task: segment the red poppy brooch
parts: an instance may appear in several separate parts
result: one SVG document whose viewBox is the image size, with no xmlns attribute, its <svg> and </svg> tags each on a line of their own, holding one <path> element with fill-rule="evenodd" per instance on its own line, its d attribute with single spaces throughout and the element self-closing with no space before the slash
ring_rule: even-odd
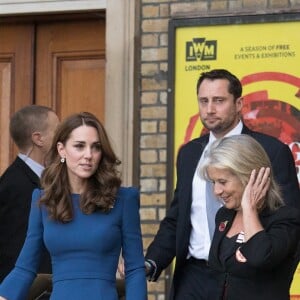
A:
<svg viewBox="0 0 300 300">
<path fill-rule="evenodd" d="M 228 221 L 224 221 L 220 223 L 219 227 L 219 231 L 222 232 L 224 231 L 228 223 Z"/>
</svg>

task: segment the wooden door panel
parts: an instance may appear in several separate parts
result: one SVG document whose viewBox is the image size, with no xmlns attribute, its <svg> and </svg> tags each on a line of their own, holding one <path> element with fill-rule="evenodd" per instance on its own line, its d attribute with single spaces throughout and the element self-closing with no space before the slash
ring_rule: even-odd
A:
<svg viewBox="0 0 300 300">
<path fill-rule="evenodd" d="M 34 27 L 31 25 L 24 25 L 0 24 L 0 133 L 0 175 L 3 172 L 14 158 L 18 151 L 17 150 L 9 136 L 9 121 L 12 114 L 23 106 L 33 103 L 33 53 Z"/>
<path fill-rule="evenodd" d="M 104 104 L 103 97 L 105 74 L 105 63 L 104 56 L 100 57 L 95 55 L 90 55 L 89 59 L 87 59 L 89 56 L 86 52 L 85 59 L 81 57 L 78 59 L 64 59 L 60 58 L 58 66 L 58 73 L 56 77 L 57 83 L 57 91 L 56 104 L 57 110 L 60 115 L 65 116 L 75 112 L 84 111 L 96 112 L 100 119 L 104 120 Z M 63 106 L 59 104 L 63 102 Z"/>
<path fill-rule="evenodd" d="M 103 20 L 89 20 L 89 21 L 45 23 L 39 25 L 37 31 L 37 40 L 36 81 L 36 102 L 53 107 L 61 118 L 63 118 L 71 113 L 82 111 L 90 111 L 94 113 L 104 122 L 105 68 L 105 24 Z"/>
</svg>

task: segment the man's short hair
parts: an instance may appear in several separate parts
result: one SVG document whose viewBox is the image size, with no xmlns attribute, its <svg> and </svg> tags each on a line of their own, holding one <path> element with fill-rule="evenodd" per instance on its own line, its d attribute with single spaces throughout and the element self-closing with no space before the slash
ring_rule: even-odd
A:
<svg viewBox="0 0 300 300">
<path fill-rule="evenodd" d="M 47 121 L 49 112 L 55 112 L 50 108 L 45 106 L 35 105 L 30 105 L 25 107 L 24 107 L 13 114 L 10 121 L 10 127 L 9 125 L 10 134 L 13 140 L 19 149 L 27 149 L 31 144 L 31 139 L 32 133 L 39 131 L 41 132 L 47 129 L 48 123 Z"/>
</svg>

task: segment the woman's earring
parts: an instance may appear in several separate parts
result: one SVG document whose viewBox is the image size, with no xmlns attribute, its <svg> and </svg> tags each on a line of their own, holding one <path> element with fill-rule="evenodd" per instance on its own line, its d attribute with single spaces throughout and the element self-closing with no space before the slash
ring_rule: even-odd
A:
<svg viewBox="0 0 300 300">
<path fill-rule="evenodd" d="M 63 163 L 65 162 L 65 158 L 63 157 L 61 157 L 60 162 Z"/>
</svg>

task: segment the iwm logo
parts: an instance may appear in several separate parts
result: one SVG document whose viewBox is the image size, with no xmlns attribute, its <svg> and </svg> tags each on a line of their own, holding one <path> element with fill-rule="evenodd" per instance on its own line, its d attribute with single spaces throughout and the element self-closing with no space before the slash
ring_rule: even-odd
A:
<svg viewBox="0 0 300 300">
<path fill-rule="evenodd" d="M 191 41 L 186 42 L 186 61 L 192 61 L 203 60 L 201 61 L 210 60 L 216 60 L 217 52 L 217 41 L 215 40 L 211 40 L 209 41 L 204 38 L 195 38 Z"/>
</svg>

